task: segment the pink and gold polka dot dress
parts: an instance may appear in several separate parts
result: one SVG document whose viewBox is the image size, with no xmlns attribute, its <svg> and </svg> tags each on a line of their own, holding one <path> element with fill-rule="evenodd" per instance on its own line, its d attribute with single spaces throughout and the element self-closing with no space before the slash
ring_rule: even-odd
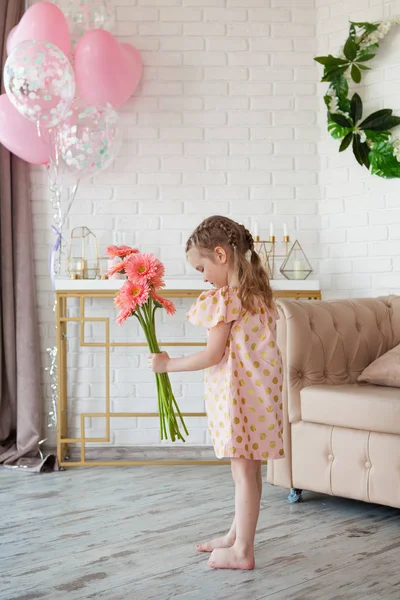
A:
<svg viewBox="0 0 400 600">
<path fill-rule="evenodd" d="M 205 385 L 205 398 L 210 432 L 217 458 L 243 458 L 255 460 L 276 459 L 284 457 L 282 431 L 282 365 L 281 356 L 276 343 L 276 328 L 277 312 L 269 310 L 261 301 L 254 315 L 243 309 L 237 293 L 237 289 L 229 286 L 202 293 L 190 310 L 187 317 L 193 324 L 212 328 L 220 322 L 232 323 L 225 354 L 219 364 L 206 370 Z"/>
</svg>

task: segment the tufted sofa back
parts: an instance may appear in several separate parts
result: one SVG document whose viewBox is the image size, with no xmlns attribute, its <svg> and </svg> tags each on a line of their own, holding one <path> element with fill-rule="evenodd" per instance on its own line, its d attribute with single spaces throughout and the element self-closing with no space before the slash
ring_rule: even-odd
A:
<svg viewBox="0 0 400 600">
<path fill-rule="evenodd" d="M 300 302 L 282 299 L 277 302 L 281 319 L 278 323 L 278 343 L 282 353 L 285 370 L 285 399 L 288 405 L 288 416 L 291 423 L 300 420 L 300 392 L 303 387 L 321 384 L 339 385 L 357 382 L 357 378 L 366 367 L 380 356 L 400 343 L 400 296 L 346 300 Z"/>
</svg>

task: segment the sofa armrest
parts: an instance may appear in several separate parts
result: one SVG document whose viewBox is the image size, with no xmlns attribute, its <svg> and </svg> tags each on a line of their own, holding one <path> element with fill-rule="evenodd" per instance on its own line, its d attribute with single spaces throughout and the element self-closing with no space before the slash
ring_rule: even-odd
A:
<svg viewBox="0 0 400 600">
<path fill-rule="evenodd" d="M 290 424 L 301 420 L 300 393 L 303 387 L 324 384 L 338 385 L 356 382 L 361 372 L 372 362 L 400 342 L 400 296 L 392 296 L 382 298 L 370 298 L 355 300 L 311 301 L 304 302 L 282 299 L 277 302 L 281 320 L 278 323 L 278 344 L 282 353 L 284 367 L 288 417 Z"/>
</svg>

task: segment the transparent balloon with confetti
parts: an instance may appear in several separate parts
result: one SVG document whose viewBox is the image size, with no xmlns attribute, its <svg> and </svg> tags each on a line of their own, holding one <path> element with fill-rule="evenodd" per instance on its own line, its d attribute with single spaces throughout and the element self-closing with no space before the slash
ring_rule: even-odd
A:
<svg viewBox="0 0 400 600">
<path fill-rule="evenodd" d="M 65 13 L 69 25 L 70 33 L 72 40 L 76 42 L 85 32 L 95 29 L 103 29 L 109 31 L 113 28 L 115 21 L 114 11 L 111 0 L 69 0 Z"/>
<path fill-rule="evenodd" d="M 69 61 L 60 49 L 49 42 L 31 39 L 24 41 L 14 48 L 7 60 L 4 69 L 4 83 L 6 92 L 10 100 L 21 115 L 37 123 L 39 128 L 51 129 L 58 125 L 65 117 L 71 105 L 75 91 L 75 79 L 73 70 Z"/>
<path fill-rule="evenodd" d="M 122 136 L 118 123 L 118 113 L 109 105 L 104 107 L 84 106 L 76 100 L 73 104 L 67 117 L 60 126 L 58 133 L 57 146 L 59 154 L 66 168 L 70 172 L 78 179 L 94 175 L 110 166 L 120 149 Z"/>
</svg>

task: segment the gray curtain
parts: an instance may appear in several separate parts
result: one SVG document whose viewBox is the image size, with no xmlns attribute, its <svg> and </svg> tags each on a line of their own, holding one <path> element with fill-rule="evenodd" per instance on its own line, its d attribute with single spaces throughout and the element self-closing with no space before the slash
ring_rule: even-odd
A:
<svg viewBox="0 0 400 600">
<path fill-rule="evenodd" d="M 0 464 L 10 467 L 20 467 L 30 471 L 39 471 L 54 467 L 55 461 L 53 456 L 43 457 L 39 451 L 42 427 L 42 407 L 40 377 L 41 376 L 38 325 L 36 305 L 32 216 L 29 192 L 29 175 L 27 163 L 9 153 L 4 147 L 0 145 L 0 354 Z M 6 58 L 6 41 L 8 33 L 19 22 L 24 10 L 24 0 L 0 0 L 0 38 L 1 66 L 0 81 L 1 93 L 4 93 L 3 78 L 3 68 Z"/>
</svg>

